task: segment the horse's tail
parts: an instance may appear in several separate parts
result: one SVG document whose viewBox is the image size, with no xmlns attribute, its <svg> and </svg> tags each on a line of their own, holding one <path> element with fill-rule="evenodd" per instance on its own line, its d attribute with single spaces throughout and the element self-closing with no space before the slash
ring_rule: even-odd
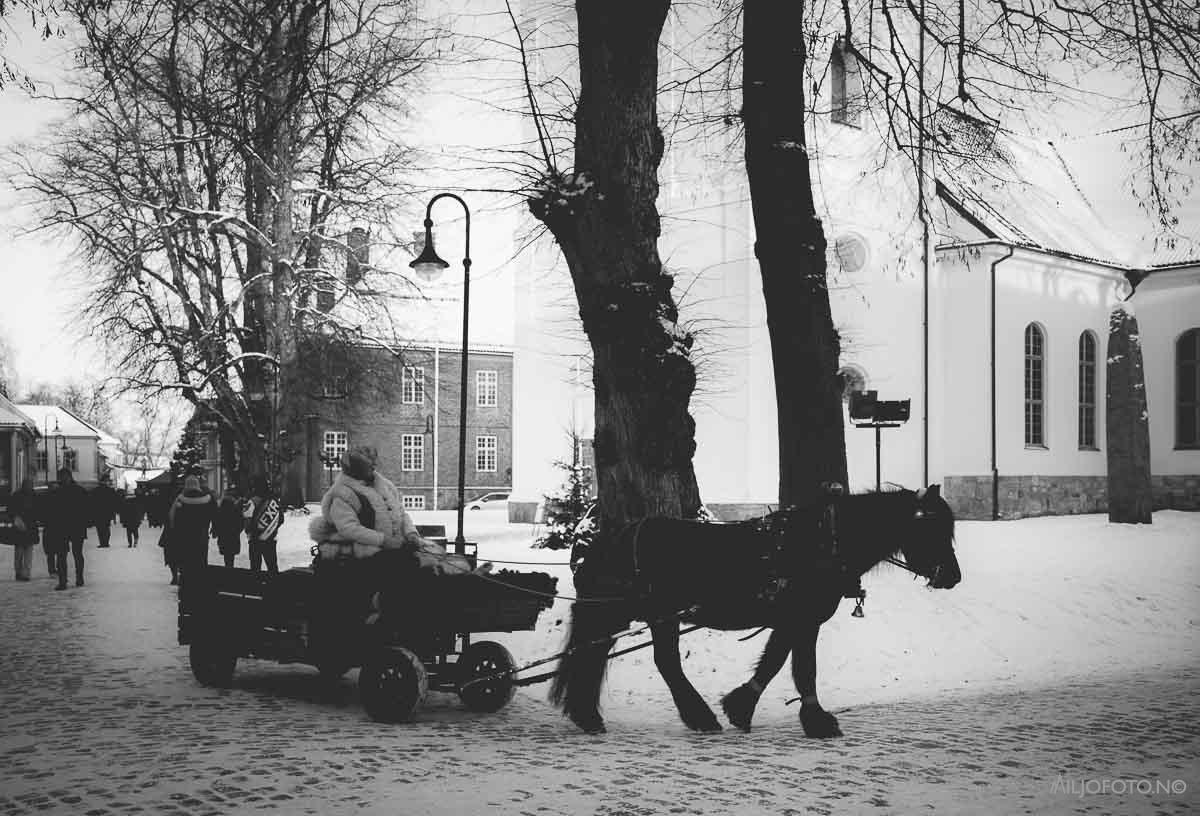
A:
<svg viewBox="0 0 1200 816">
<path fill-rule="evenodd" d="M 580 600 L 573 604 L 566 642 L 549 694 L 550 701 L 583 727 L 594 718 L 598 720 L 598 705 L 607 665 L 607 657 L 613 641 L 612 636 L 628 623 L 623 604 L 615 600 L 611 602 Z"/>
</svg>

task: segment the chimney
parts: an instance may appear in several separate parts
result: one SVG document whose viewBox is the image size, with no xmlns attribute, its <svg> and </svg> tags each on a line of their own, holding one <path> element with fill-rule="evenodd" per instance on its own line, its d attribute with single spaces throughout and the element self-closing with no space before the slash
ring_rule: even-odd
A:
<svg viewBox="0 0 1200 816">
<path fill-rule="evenodd" d="M 366 269 L 369 265 L 369 247 L 367 231 L 361 227 L 354 227 L 347 236 L 346 240 L 348 248 L 346 275 L 347 286 L 352 286 L 362 280 Z"/>
</svg>

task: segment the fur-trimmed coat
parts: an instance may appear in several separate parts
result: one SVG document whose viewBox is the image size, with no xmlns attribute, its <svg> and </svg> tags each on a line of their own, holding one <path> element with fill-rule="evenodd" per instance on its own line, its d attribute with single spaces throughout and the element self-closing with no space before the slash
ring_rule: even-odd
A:
<svg viewBox="0 0 1200 816">
<path fill-rule="evenodd" d="M 341 472 L 322 499 L 322 513 L 310 523 L 310 535 L 321 547 L 322 557 L 352 556 L 356 558 L 367 558 L 396 543 L 413 548 L 418 554 L 445 555 L 444 549 L 420 536 L 411 518 L 403 508 L 399 494 L 394 485 L 377 472 L 371 485 Z"/>
</svg>

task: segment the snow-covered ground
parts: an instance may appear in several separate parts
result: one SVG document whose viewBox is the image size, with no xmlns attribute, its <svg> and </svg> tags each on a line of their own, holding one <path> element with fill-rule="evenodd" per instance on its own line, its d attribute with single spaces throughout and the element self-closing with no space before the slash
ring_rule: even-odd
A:
<svg viewBox="0 0 1200 816">
<path fill-rule="evenodd" d="M 168 585 L 155 532 L 144 528 L 141 548 L 127 549 L 120 533 L 107 551 L 88 538 L 87 586 L 56 593 L 39 553 L 33 582 L 17 583 L 6 566 L 0 587 L 0 814 L 353 814 L 357 816 L 479 816 L 557 813 L 608 816 L 669 813 L 714 816 L 777 814 L 1155 814 L 1200 813 L 1200 603 L 1200 514 L 1159 512 L 1150 527 L 1113 526 L 1097 515 L 960 525 L 957 545 L 964 581 L 952 591 L 932 591 L 892 567 L 867 576 L 866 618 L 852 619 L 848 602 L 821 632 L 818 681 L 823 701 L 841 720 L 844 738 L 806 741 L 800 728 L 788 673 L 781 674 L 763 696 L 751 733 L 693 734 L 681 724 L 647 649 L 613 661 L 603 707 L 610 731 L 600 737 L 585 736 L 546 702 L 544 684 L 526 687 L 499 713 L 473 714 L 452 693 L 431 693 L 410 724 L 373 723 L 363 712 L 352 673 L 331 688 L 310 667 L 240 660 L 232 689 L 203 688 L 190 674 L 187 650 L 176 641 L 176 588 Z M 699 632 L 684 637 L 685 669 L 710 704 L 747 677 L 765 637 L 739 643 L 739 633 Z M 572 594 L 565 553 L 531 549 L 536 530 L 485 511 L 468 514 L 466 534 L 485 559 L 544 563 L 496 566 L 553 572 L 563 594 Z M 536 631 L 494 635 L 524 664 L 560 650 L 569 606 L 562 601 L 542 614 Z M 307 517 L 293 516 L 282 529 L 281 565 L 308 564 Z M 418 523 L 442 523 L 454 534 L 454 513 L 420 513 Z"/>
<path fill-rule="evenodd" d="M 1153 525 L 1114 525 L 1101 515 L 1051 517 L 997 522 L 959 522 L 956 549 L 964 579 L 953 591 L 930 590 L 897 568 L 885 566 L 863 579 L 868 595 L 863 619 L 852 618 L 849 600 L 822 630 L 818 646 L 818 691 L 826 708 L 968 691 L 1008 690 L 1082 677 L 1200 664 L 1200 513 L 1156 512 Z M 507 524 L 499 512 L 479 511 L 465 514 L 465 539 L 478 542 L 480 560 L 494 560 L 499 568 L 548 572 L 559 577 L 559 593 L 574 594 L 565 552 L 531 548 L 540 528 Z M 765 642 L 765 635 L 740 643 L 743 634 L 700 630 L 683 638 L 684 665 L 696 687 L 711 702 L 746 679 Z M 614 661 L 608 675 L 606 718 L 641 722 L 671 705 L 648 648 Z M 564 600 L 542 614 L 537 631 L 496 635 L 523 665 L 561 650 L 569 608 Z M 310 563 L 306 516 L 296 516 L 284 525 L 280 540 L 280 568 Z M 796 709 L 769 703 L 795 697 L 788 673 L 782 671 L 762 699 L 755 726 L 768 724 L 771 716 L 792 720 Z M 454 511 L 413 513 L 417 524 L 443 524 L 452 540 L 457 529 Z"/>
</svg>

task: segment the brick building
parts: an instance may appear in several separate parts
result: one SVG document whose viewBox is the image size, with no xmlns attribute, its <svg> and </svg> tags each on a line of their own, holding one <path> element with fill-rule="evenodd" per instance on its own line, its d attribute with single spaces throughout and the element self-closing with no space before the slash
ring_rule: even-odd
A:
<svg viewBox="0 0 1200 816">
<path fill-rule="evenodd" d="M 366 444 L 379 450 L 379 470 L 396 485 L 408 509 L 451 509 L 457 507 L 461 358 L 460 350 L 411 344 L 398 361 L 384 350 L 363 348 L 363 355 L 377 355 L 373 369 L 395 368 L 398 377 L 363 394 L 334 381 L 323 384 L 320 395 L 310 401 L 304 424 L 304 439 L 289 468 L 289 484 L 300 487 L 305 501 L 317 501 L 338 471 L 337 459 L 346 448 Z M 513 351 L 498 347 L 470 348 L 468 362 L 465 498 L 468 502 L 487 492 L 511 489 L 512 473 Z"/>
</svg>

